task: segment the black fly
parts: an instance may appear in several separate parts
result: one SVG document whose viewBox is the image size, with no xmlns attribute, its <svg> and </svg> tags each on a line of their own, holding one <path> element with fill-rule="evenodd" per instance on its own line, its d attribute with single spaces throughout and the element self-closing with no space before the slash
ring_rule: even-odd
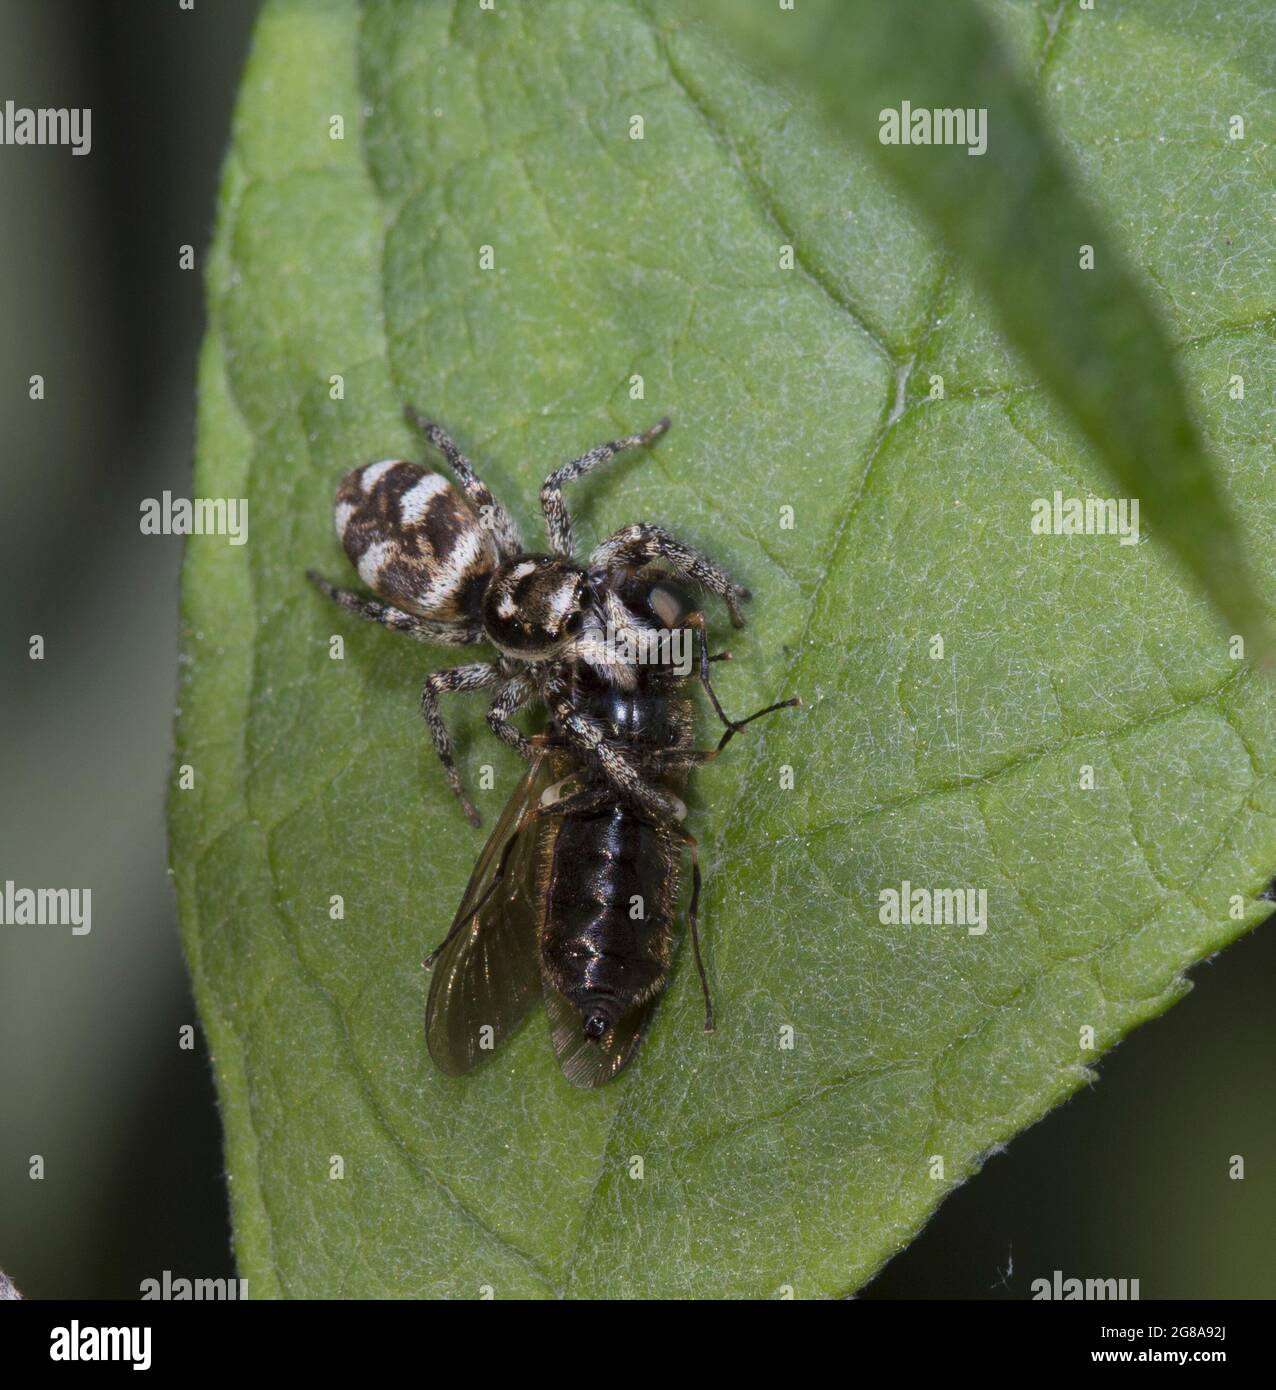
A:
<svg viewBox="0 0 1276 1390">
<path fill-rule="evenodd" d="M 539 997 L 545 999 L 556 1057 L 569 1082 L 593 1088 L 613 1078 L 633 1056 L 671 972 L 684 851 L 689 853 L 692 875 L 689 921 L 692 948 L 704 993 L 706 1031 L 713 1028 L 713 1013 L 700 951 L 697 914 L 701 883 L 696 841 L 683 827 L 681 796 L 690 767 L 714 758 L 741 727 L 762 715 L 799 702 L 786 700 L 736 722 L 726 718 L 710 683 L 702 617 L 667 575 L 650 570 L 611 581 L 634 624 L 667 640 L 649 647 L 658 657 L 678 649 L 696 652 L 700 679 L 726 728 L 716 749 L 693 748 L 694 706 L 683 692 L 688 673 L 670 658 L 638 664 L 633 688 L 621 691 L 584 663 L 572 671 L 570 704 L 607 727 L 645 779 L 666 794 L 678 810 L 673 818 L 658 817 L 610 784 L 604 774 L 567 744 L 554 720 L 539 739 L 531 766 L 484 848 L 448 936 L 427 961 L 434 971 L 427 1007 L 426 1036 L 431 1055 L 444 1073 L 462 1075 L 505 1039 Z"/>
</svg>

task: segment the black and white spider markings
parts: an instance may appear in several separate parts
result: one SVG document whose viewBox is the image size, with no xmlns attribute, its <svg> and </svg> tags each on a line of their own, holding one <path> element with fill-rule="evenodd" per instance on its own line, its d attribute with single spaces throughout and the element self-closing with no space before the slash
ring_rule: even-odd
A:
<svg viewBox="0 0 1276 1390">
<path fill-rule="evenodd" d="M 465 497 L 460 496 L 443 475 L 407 461 L 383 460 L 354 469 L 340 485 L 335 504 L 335 528 L 352 565 L 378 599 L 332 585 L 311 570 L 307 577 L 332 600 L 357 615 L 423 641 L 462 646 L 488 641 L 498 652 L 497 660 L 468 663 L 429 674 L 421 692 L 422 712 L 451 787 L 472 824 L 480 825 L 480 816 L 464 790 L 438 701 L 444 693 L 493 689 L 487 720 L 494 734 L 529 760 L 533 744 L 510 720 L 516 710 L 544 702 L 564 739 L 596 764 L 607 781 L 651 814 L 669 821 L 683 812 L 675 797 L 648 782 L 607 725 L 572 706 L 571 671 L 582 662 L 620 690 L 633 687 L 637 672 L 616 636 L 634 628 L 634 619 L 621 600 L 617 580 L 657 561 L 670 576 L 720 595 L 736 628 L 743 625 L 739 603 L 751 596 L 710 559 L 657 525 L 635 523 L 604 539 L 581 565 L 576 558 L 572 523 L 561 488 L 624 451 L 650 444 L 670 427 L 667 417 L 644 432 L 601 444 L 549 474 L 540 491 L 550 554 L 526 552 L 514 522 L 445 431 L 409 407 L 404 411 L 448 462 Z"/>
<path fill-rule="evenodd" d="M 449 1076 L 466 1073 L 515 1028 L 537 997 L 545 1000 L 554 1050 L 563 1074 L 576 1086 L 595 1087 L 613 1079 L 634 1055 L 671 973 L 683 851 L 690 852 L 693 879 L 688 922 L 710 1032 L 714 1016 L 696 928 L 701 881 L 696 840 L 681 824 L 686 809 L 679 796 L 691 767 L 714 759 L 736 732 L 755 719 L 799 701 L 772 704 L 742 720 L 727 719 L 709 678 L 704 619 L 677 582 L 690 582 L 722 596 L 737 627 L 746 592 L 706 557 L 658 527 L 640 523 L 613 534 L 578 565 L 561 486 L 625 450 L 651 443 L 670 423 L 599 446 L 551 474 L 540 491 L 552 555 L 527 554 L 509 517 L 441 428 L 408 412 L 452 466 L 466 500 L 440 475 L 404 461 L 383 461 L 354 470 L 337 491 L 336 528 L 351 561 L 383 603 L 309 576 L 326 595 L 359 615 L 427 641 L 496 646 L 498 659 L 432 673 L 422 689 L 422 709 L 453 789 L 474 824 L 479 817 L 463 791 L 437 701 L 442 692 L 496 688 L 487 719 L 494 731 L 530 763 L 480 856 L 450 931 L 425 963 L 434 971 L 426 1011 L 426 1045 L 439 1068 Z M 726 730 L 715 749 L 695 749 L 693 705 L 683 692 L 692 667 L 679 668 L 666 646 L 644 662 L 641 635 L 693 637 L 701 682 Z M 547 732 L 529 739 L 511 723 L 511 714 L 536 699 L 549 707 Z"/>
</svg>

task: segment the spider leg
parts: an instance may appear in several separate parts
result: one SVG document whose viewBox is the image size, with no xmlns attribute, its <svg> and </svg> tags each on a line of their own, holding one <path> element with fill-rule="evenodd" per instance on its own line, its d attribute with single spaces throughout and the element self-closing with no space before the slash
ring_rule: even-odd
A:
<svg viewBox="0 0 1276 1390">
<path fill-rule="evenodd" d="M 562 484 L 582 476 L 623 451 L 649 444 L 671 426 L 667 416 L 643 433 L 624 437 L 596 447 L 574 460 L 561 466 L 549 475 L 541 489 L 540 496 L 550 547 L 555 554 L 570 560 L 574 554 L 574 543 L 571 519 L 561 495 Z"/>
<path fill-rule="evenodd" d="M 409 404 L 404 410 L 405 418 L 419 428 L 432 445 L 443 454 L 467 497 L 477 510 L 484 524 L 491 528 L 503 558 L 511 558 L 522 553 L 523 547 L 516 525 L 503 506 L 497 501 L 489 488 L 476 474 L 467 458 L 441 426 L 423 416 Z"/>
<path fill-rule="evenodd" d="M 496 736 L 526 759 L 530 760 L 534 751 L 532 742 L 511 722 L 510 716 L 531 701 L 536 695 L 535 685 L 524 676 L 519 675 L 507 680 L 498 690 L 487 712 L 487 721 L 491 730 Z"/>
<path fill-rule="evenodd" d="M 421 710 L 449 783 L 471 824 L 478 828 L 482 818 L 466 794 L 454 761 L 451 740 L 439 709 L 438 698 L 439 694 L 477 690 L 496 684 L 501 678 L 501 671 L 492 663 L 483 662 L 432 672 L 425 680 L 421 695 Z"/>
<path fill-rule="evenodd" d="M 743 623 L 738 601 L 752 597 L 749 590 L 737 584 L 717 565 L 706 556 L 660 527 L 645 523 L 635 523 L 617 532 L 599 544 L 589 559 L 589 569 L 609 569 L 616 566 L 662 560 L 668 565 L 674 576 L 718 594 L 725 601 L 733 626 L 740 627 Z"/>
<path fill-rule="evenodd" d="M 546 700 L 566 743 L 593 758 L 601 772 L 613 786 L 628 796 L 648 813 L 662 822 L 678 823 L 685 814 L 685 808 L 675 796 L 649 783 L 636 765 L 627 756 L 624 746 L 609 736 L 605 725 L 576 709 L 561 688 L 552 687 L 546 691 Z"/>
<path fill-rule="evenodd" d="M 419 640 L 449 645 L 471 645 L 484 639 L 482 627 L 477 624 L 466 625 L 436 621 L 420 617 L 351 590 L 337 587 L 313 571 L 307 570 L 307 577 L 316 588 L 339 606 L 360 617 Z"/>
</svg>

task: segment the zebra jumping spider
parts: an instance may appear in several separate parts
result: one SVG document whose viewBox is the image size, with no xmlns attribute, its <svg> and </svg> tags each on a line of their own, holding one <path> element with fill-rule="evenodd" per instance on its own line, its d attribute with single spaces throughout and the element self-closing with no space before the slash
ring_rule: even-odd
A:
<svg viewBox="0 0 1276 1390">
<path fill-rule="evenodd" d="M 602 444 L 552 472 L 539 490 L 550 554 L 527 552 L 513 521 L 444 430 L 409 407 L 404 412 L 448 462 L 461 493 L 443 475 L 408 461 L 386 460 L 361 466 L 347 475 L 337 491 L 334 516 L 337 535 L 360 578 L 378 598 L 335 586 L 311 570 L 306 574 L 319 590 L 352 613 L 422 641 L 458 646 L 487 642 L 497 649 L 498 659 L 461 665 L 427 675 L 421 694 L 422 712 L 448 780 L 472 825 L 481 819 L 464 790 L 438 700 L 443 693 L 494 689 L 487 719 L 493 733 L 528 760 L 533 756 L 533 742 L 511 722 L 513 713 L 534 703 L 545 703 L 571 745 L 596 762 L 607 781 L 666 822 L 682 813 L 676 799 L 647 781 L 608 726 L 575 708 L 570 697 L 572 667 L 583 661 L 621 690 L 636 684 L 632 660 L 618 659 L 615 635 L 645 625 L 620 599 L 619 581 L 657 560 L 674 577 L 720 595 L 736 628 L 743 624 L 739 603 L 751 595 L 707 557 L 658 526 L 636 522 L 600 542 L 583 565 L 576 560 L 572 523 L 561 488 L 626 450 L 648 445 L 670 427 L 667 417 L 646 431 Z"/>
</svg>

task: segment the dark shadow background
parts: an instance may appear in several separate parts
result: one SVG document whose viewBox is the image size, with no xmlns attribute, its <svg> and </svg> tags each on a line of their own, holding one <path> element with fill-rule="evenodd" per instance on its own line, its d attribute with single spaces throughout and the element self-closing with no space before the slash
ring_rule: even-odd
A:
<svg viewBox="0 0 1276 1390">
<path fill-rule="evenodd" d="M 178 941 L 162 825 L 176 687 L 178 539 L 139 536 L 141 498 L 190 492 L 195 358 L 202 329 L 201 275 L 235 90 L 257 0 L 201 0 L 187 13 L 173 0 L 0 0 L 0 104 L 92 107 L 92 152 L 0 145 L 0 404 L 4 427 L 0 506 L 0 883 L 93 887 L 94 931 L 80 939 L 64 928 L 0 927 L 0 1265 L 29 1297 L 137 1297 L 144 1278 L 230 1276 L 232 1270 L 218 1122 L 206 1046 L 179 1051 L 178 1028 L 195 1020 Z M 1035 1276 L 1138 1277 L 1143 1297 L 1276 1297 L 1273 1080 L 1276 1057 L 1276 930 L 1262 930 L 1196 973 L 1197 989 L 1165 1018 L 1136 1034 L 1101 1066 L 1102 1080 L 1018 1140 L 943 1206 L 925 1233 L 866 1290 L 866 1297 L 1026 1297 Z M 196 247 L 197 271 L 178 270 L 180 244 Z M 46 400 L 28 400 L 28 377 L 45 375 Z M 46 660 L 28 660 L 28 638 L 45 636 Z M 1245 1181 L 1228 1179 L 1230 1155 L 1245 1156 Z M 46 1179 L 29 1179 L 30 1155 L 44 1155 Z"/>
</svg>

